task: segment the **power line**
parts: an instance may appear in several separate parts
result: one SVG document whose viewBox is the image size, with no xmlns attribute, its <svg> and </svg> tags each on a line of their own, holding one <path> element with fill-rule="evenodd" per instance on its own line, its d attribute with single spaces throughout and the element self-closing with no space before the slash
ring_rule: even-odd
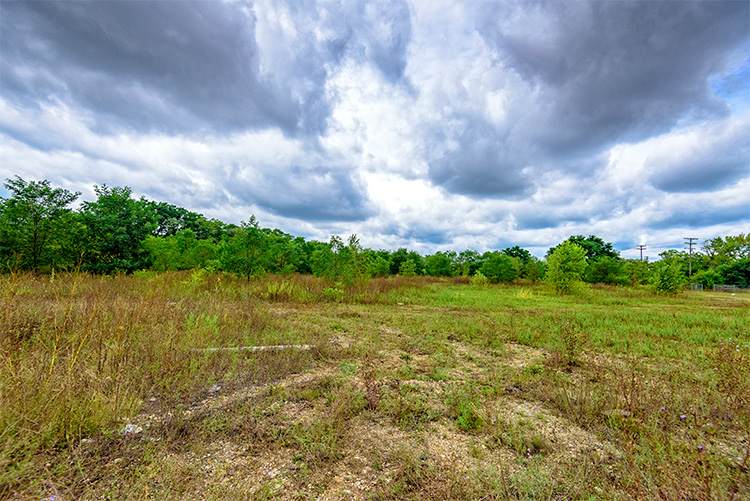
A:
<svg viewBox="0 0 750 501">
<path fill-rule="evenodd" d="M 694 244 L 695 246 L 698 239 L 699 238 L 693 237 L 684 237 L 685 243 L 689 248 L 689 273 L 688 277 L 692 275 L 692 249 Z"/>
</svg>

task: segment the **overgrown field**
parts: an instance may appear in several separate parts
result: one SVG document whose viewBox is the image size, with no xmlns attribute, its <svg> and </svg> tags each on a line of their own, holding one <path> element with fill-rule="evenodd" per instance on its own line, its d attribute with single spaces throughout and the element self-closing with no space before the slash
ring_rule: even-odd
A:
<svg viewBox="0 0 750 501">
<path fill-rule="evenodd" d="M 539 285 L 476 286 L 461 280 L 410 278 L 375 279 L 347 288 L 307 276 L 269 277 L 250 281 L 201 271 L 112 277 L 80 275 L 8 275 L 0 277 L 0 499 L 371 499 L 750 499 L 750 327 L 750 297 L 696 292 L 660 297 L 639 289 L 594 287 L 561 297 Z M 268 350 L 222 349 L 274 345 Z"/>
</svg>

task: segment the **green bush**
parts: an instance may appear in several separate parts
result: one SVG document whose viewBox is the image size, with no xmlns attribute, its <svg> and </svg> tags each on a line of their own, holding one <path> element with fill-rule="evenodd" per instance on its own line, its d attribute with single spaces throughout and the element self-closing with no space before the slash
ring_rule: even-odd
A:
<svg viewBox="0 0 750 501">
<path fill-rule="evenodd" d="M 520 259 L 496 252 L 492 252 L 479 270 L 493 283 L 504 282 L 513 282 L 519 277 L 521 265 Z"/>
<path fill-rule="evenodd" d="M 478 271 L 471 277 L 470 282 L 472 285 L 481 286 L 485 286 L 489 284 L 489 279 L 480 271 Z"/>
<path fill-rule="evenodd" d="M 576 284 L 580 282 L 587 267 L 586 257 L 586 251 L 578 244 L 567 241 L 557 247 L 550 255 L 547 259 L 547 267 L 545 277 L 545 282 L 554 288 L 557 293 L 568 293 L 572 291 Z"/>
<path fill-rule="evenodd" d="M 677 262 L 670 260 L 664 260 L 656 262 L 650 271 L 649 280 L 650 286 L 656 293 L 673 294 L 679 291 L 683 285 L 683 272 L 680 266 Z"/>
</svg>

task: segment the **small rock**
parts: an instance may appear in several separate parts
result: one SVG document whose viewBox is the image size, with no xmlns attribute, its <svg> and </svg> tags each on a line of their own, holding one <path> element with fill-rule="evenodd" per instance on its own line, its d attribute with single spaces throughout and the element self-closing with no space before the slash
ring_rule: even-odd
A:
<svg viewBox="0 0 750 501">
<path fill-rule="evenodd" d="M 217 392 L 221 390 L 221 386 L 217 385 L 213 385 L 213 386 L 208 389 L 208 390 L 210 393 Z"/>
<path fill-rule="evenodd" d="M 140 433 L 143 429 L 139 426 L 134 424 L 129 423 L 118 433 L 121 435 L 127 435 Z"/>
</svg>

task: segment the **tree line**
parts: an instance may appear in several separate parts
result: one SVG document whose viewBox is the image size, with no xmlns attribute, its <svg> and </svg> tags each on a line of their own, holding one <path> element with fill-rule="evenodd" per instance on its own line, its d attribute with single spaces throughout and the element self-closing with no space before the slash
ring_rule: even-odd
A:
<svg viewBox="0 0 750 501">
<path fill-rule="evenodd" d="M 130 187 L 95 186 L 96 201 L 84 201 L 76 211 L 70 207 L 82 194 L 51 186 L 48 181 L 26 181 L 17 176 L 3 183 L 10 193 L 8 198 L 0 198 L 0 271 L 28 270 L 38 272 L 78 268 L 94 273 L 127 273 L 147 269 L 160 271 L 198 269 L 230 272 L 248 278 L 264 274 L 311 273 L 346 285 L 363 278 L 393 275 L 465 276 L 493 283 L 545 279 L 562 292 L 579 281 L 622 285 L 656 283 L 658 289 L 670 288 L 659 284 L 699 282 L 709 286 L 718 283 L 750 286 L 750 235 L 719 237 L 705 242 L 703 251 L 689 256 L 686 252 L 666 251 L 657 263 L 622 258 L 612 245 L 595 236 L 574 236 L 549 250 L 545 259 L 541 260 L 519 246 L 481 253 L 473 250 L 437 252 L 426 256 L 404 248 L 393 251 L 362 248 L 355 234 L 346 239 L 334 236 L 327 242 L 308 240 L 273 229 L 261 227 L 254 216 L 239 225 L 225 223 L 168 203 L 133 198 Z M 688 278 L 688 259 L 694 273 Z"/>
</svg>

